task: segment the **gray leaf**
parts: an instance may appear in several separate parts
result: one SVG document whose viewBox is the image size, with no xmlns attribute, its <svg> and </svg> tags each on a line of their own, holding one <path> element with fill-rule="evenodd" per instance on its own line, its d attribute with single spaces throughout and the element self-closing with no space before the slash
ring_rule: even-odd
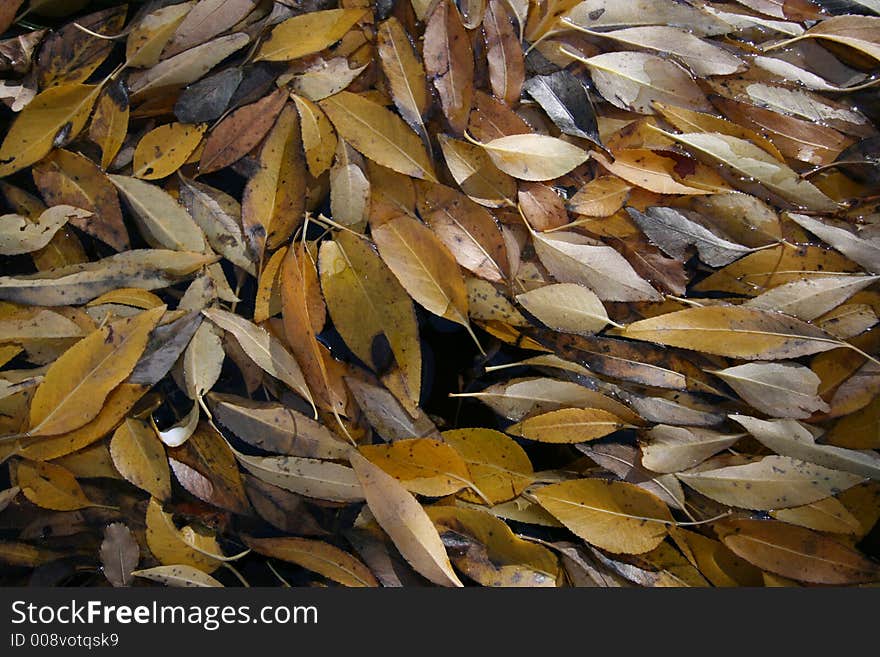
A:
<svg viewBox="0 0 880 657">
<path fill-rule="evenodd" d="M 595 111 L 586 89 L 576 77 L 566 70 L 561 70 L 552 74 L 535 76 L 524 83 L 523 87 L 542 108 L 563 133 L 587 139 L 604 150 L 599 136 Z"/>
<path fill-rule="evenodd" d="M 243 75 L 242 68 L 229 68 L 206 78 L 190 86 L 182 92 L 174 108 L 175 115 L 182 123 L 197 123 L 214 121 L 220 118 L 228 106 L 233 95 L 238 88 L 242 81 Z"/>
<path fill-rule="evenodd" d="M 201 314 L 196 310 L 169 324 L 157 327 L 152 333 L 144 353 L 127 380 L 128 383 L 152 386 L 160 381 L 168 372 L 183 352 L 203 319 Z"/>
<path fill-rule="evenodd" d="M 695 246 L 702 262 L 714 267 L 722 267 L 754 250 L 721 238 L 675 209 L 663 207 L 652 207 L 647 209 L 647 215 L 632 208 L 627 208 L 627 212 L 649 239 L 669 256 L 682 260 L 687 259 L 688 247 Z"/>
<path fill-rule="evenodd" d="M 132 572 L 137 566 L 140 559 L 140 548 L 132 533 L 127 526 L 121 523 L 112 523 L 106 527 L 100 550 L 100 555 L 105 576 L 114 587 L 124 587 L 130 585 L 132 578 Z"/>
</svg>

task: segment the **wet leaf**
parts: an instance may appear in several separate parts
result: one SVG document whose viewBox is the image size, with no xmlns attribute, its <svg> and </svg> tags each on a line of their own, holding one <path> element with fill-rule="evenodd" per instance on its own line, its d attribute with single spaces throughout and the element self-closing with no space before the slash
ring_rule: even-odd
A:
<svg viewBox="0 0 880 657">
<path fill-rule="evenodd" d="M 502 502 L 517 496 L 533 481 L 533 471 L 531 463 L 525 451 L 513 440 L 500 432 L 490 429 L 457 429 L 443 432 L 442 437 L 445 442 L 452 445 L 467 465 L 471 480 L 484 496 L 494 503 Z M 485 502 L 471 490 L 464 490 L 459 493 L 460 498 L 473 502 Z"/>
<path fill-rule="evenodd" d="M 614 249 L 573 232 L 556 232 L 548 234 L 534 234 L 535 250 L 541 262 L 559 283 L 576 283 L 591 289 L 601 300 L 614 301 L 638 301 L 659 299 L 660 295 L 649 283 L 640 277 L 623 257 Z"/>
<path fill-rule="evenodd" d="M 229 56 L 245 47 L 251 41 L 247 34 L 240 33 L 223 36 L 180 53 L 162 61 L 141 72 L 135 72 L 129 78 L 129 88 L 133 99 L 139 100 L 150 94 L 155 94 L 168 89 L 182 87 L 198 80 L 219 63 Z"/>
<path fill-rule="evenodd" d="M 607 411 L 595 408 L 577 409 L 572 408 L 559 410 L 530 417 L 507 428 L 508 433 L 541 442 L 556 443 L 580 443 L 601 438 L 624 427 L 624 423 L 615 415 Z"/>
<path fill-rule="evenodd" d="M 194 126 L 181 123 L 174 123 L 161 126 L 147 133 L 140 141 L 134 153 L 134 177 L 146 180 L 156 180 L 164 178 L 172 174 L 185 164 L 201 141 L 206 126 Z"/>
<path fill-rule="evenodd" d="M 19 462 L 16 469 L 16 476 L 23 495 L 34 504 L 43 508 L 61 511 L 69 511 L 88 507 L 92 504 L 71 472 L 60 466 L 44 462 L 23 460 Z"/>
<path fill-rule="evenodd" d="M 397 18 L 392 16 L 378 26 L 378 54 L 382 65 L 382 69 L 389 83 L 393 100 L 401 116 L 413 130 L 427 138 L 427 130 L 423 122 L 430 105 L 424 65 L 414 49 L 410 38 Z"/>
<path fill-rule="evenodd" d="M 16 255 L 28 253 L 45 247 L 65 224 L 72 219 L 82 219 L 93 216 L 90 211 L 66 205 L 57 205 L 47 209 L 34 223 L 21 215 L 5 215 L 0 218 L 0 255 Z"/>
<path fill-rule="evenodd" d="M 647 53 L 625 52 L 621 53 L 605 53 L 582 61 L 590 70 L 593 83 L 604 98 L 617 107 L 645 114 L 654 114 L 652 103 L 660 102 L 698 111 L 707 111 L 712 107 L 689 73 L 676 63 Z"/>
<path fill-rule="evenodd" d="M 692 246 L 696 247 L 701 260 L 711 266 L 722 267 L 750 252 L 752 250 L 718 236 L 683 213 L 672 208 L 654 206 L 647 209 L 647 214 L 628 207 L 627 212 L 636 224 L 641 228 L 654 244 L 658 245 L 667 255 L 680 260 L 686 260 L 688 247 Z"/>
<path fill-rule="evenodd" d="M 643 435 L 649 441 L 642 446 L 642 465 L 652 471 L 664 473 L 679 472 L 696 466 L 710 457 L 736 444 L 744 434 L 726 434 L 706 429 L 694 427 L 679 427 L 667 425 L 657 425 Z"/>
<path fill-rule="evenodd" d="M 466 126 L 472 104 L 474 72 L 474 57 L 472 47 L 457 7 L 451 0 L 439 0 L 427 19 L 424 36 L 424 56 L 426 72 L 431 79 L 440 99 L 441 107 L 451 129 L 454 134 L 462 134 Z"/>
<path fill-rule="evenodd" d="M 469 474 L 467 466 L 454 448 L 443 442 L 425 438 L 412 439 L 400 440 L 384 445 L 367 445 L 360 448 L 360 453 L 387 473 L 400 481 L 410 492 L 431 497 L 438 497 L 455 493 L 469 486 Z"/>
<path fill-rule="evenodd" d="M 549 328 L 563 332 L 588 335 L 601 331 L 610 321 L 603 305 L 595 293 L 583 286 L 571 283 L 560 283 L 539 288 L 523 294 L 517 295 L 516 299 L 519 304 Z"/>
<path fill-rule="evenodd" d="M 92 212 L 92 217 L 72 218 L 72 225 L 98 238 L 118 251 L 129 249 L 129 237 L 124 223 L 117 193 L 110 181 L 91 161 L 84 157 L 66 150 L 56 150 L 32 169 L 34 180 L 42 195 L 50 205 L 70 205 Z"/>
<path fill-rule="evenodd" d="M 203 311 L 206 317 L 220 328 L 232 334 L 245 352 L 261 369 L 285 383 L 311 403 L 312 398 L 299 366 L 290 354 L 279 341 L 263 329 L 248 321 L 227 311 L 213 308 Z"/>
<path fill-rule="evenodd" d="M 808 368 L 792 363 L 778 362 L 780 363 L 749 363 L 714 372 L 729 385 L 748 403 L 754 407 L 776 417 L 806 418 L 818 411 L 827 412 L 831 408 L 817 395 L 821 379 Z"/>
<path fill-rule="evenodd" d="M 523 85 L 524 90 L 539 103 L 551 119 L 563 133 L 587 139 L 597 145 L 601 145 L 595 111 L 586 89 L 581 81 L 568 71 L 561 70 L 548 75 L 537 75 L 530 78 Z"/>
<path fill-rule="evenodd" d="M 586 161 L 590 155 L 578 147 L 560 139 L 539 134 L 526 134 L 505 136 L 480 144 L 499 169 L 515 178 L 532 181 L 550 180 L 562 176 Z"/>
<path fill-rule="evenodd" d="M 408 217 L 399 217 L 372 230 L 372 235 L 383 260 L 414 300 L 431 312 L 468 328 L 467 293 L 463 278 L 455 273 L 458 266 L 452 255 L 431 230 L 416 220 Z"/>
<path fill-rule="evenodd" d="M 381 349 L 381 341 L 386 341 L 394 362 L 403 374 L 412 400 L 417 403 L 421 387 L 421 349 L 418 339 L 418 328 L 412 301 L 394 275 L 366 241 L 342 231 L 333 240 L 322 243 L 319 255 L 319 265 L 321 285 L 330 315 L 336 328 L 349 348 L 379 374 L 387 368 L 386 356 Z"/>
</svg>

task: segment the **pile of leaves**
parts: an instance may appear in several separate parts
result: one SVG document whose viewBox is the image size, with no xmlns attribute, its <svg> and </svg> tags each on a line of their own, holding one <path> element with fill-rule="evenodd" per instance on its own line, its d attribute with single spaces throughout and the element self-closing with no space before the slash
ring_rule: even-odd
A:
<svg viewBox="0 0 880 657">
<path fill-rule="evenodd" d="M 880 234 L 876 71 L 880 57 L 880 5 L 874 0 L 459 0 L 159 0 L 131 3 L 60 0 L 5 0 L 0 7 L 2 98 L 0 257 L 0 583 L 45 585 L 654 586 L 864 585 L 880 580 L 880 395 Z"/>
</svg>

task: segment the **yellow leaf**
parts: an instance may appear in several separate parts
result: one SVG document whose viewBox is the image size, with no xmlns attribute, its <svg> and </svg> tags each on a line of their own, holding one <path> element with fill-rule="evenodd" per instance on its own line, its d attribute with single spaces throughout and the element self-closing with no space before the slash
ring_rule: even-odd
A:
<svg viewBox="0 0 880 657">
<path fill-rule="evenodd" d="M 861 528 L 859 522 L 837 498 L 830 497 L 802 506 L 770 511 L 770 516 L 780 521 L 808 528 L 816 531 L 841 534 L 859 534 Z"/>
<path fill-rule="evenodd" d="M 257 457 L 245 455 L 235 451 L 235 456 L 245 469 L 260 480 L 292 492 L 313 498 L 338 502 L 358 502 L 364 500 L 364 493 L 355 474 L 351 468 L 327 461 L 323 461 L 307 458 L 283 456 L 275 457 Z"/>
<path fill-rule="evenodd" d="M 410 492 L 431 497 L 438 497 L 455 493 L 468 486 L 470 477 L 467 466 L 455 449 L 446 443 L 426 438 L 415 438 L 378 445 L 366 445 L 359 448 L 363 455 L 386 472 L 400 481 Z"/>
<path fill-rule="evenodd" d="M 378 53 L 382 68 L 387 78 L 395 105 L 403 118 L 412 128 L 424 138 L 428 135 L 422 119 L 431 104 L 427 88 L 424 66 L 415 51 L 409 38 L 399 20 L 392 16 L 378 26 Z"/>
<path fill-rule="evenodd" d="M 122 383 L 109 394 L 97 416 L 92 420 L 81 427 L 72 431 L 54 436 L 47 436 L 22 440 L 19 452 L 24 457 L 35 460 L 52 460 L 80 450 L 103 438 L 117 426 L 138 401 L 142 398 L 149 388 L 145 385 Z"/>
<path fill-rule="evenodd" d="M 305 207 L 306 165 L 304 159 L 300 134 L 299 116 L 294 105 L 288 103 L 283 109 L 264 142 L 259 155 L 259 167 L 255 175 L 248 181 L 242 201 L 242 220 L 245 238 L 256 258 L 261 260 L 265 249 L 275 249 L 288 240 L 292 231 L 302 223 Z"/>
<path fill-rule="evenodd" d="M 83 129 L 101 89 L 100 85 L 67 84 L 50 88 L 37 95 L 15 119 L 0 147 L 0 178 L 8 176 L 36 162 L 49 153 L 56 144 L 64 144 L 74 139 Z"/>
<path fill-rule="evenodd" d="M 385 339 L 405 380 L 410 399 L 415 403 L 419 401 L 421 384 L 421 350 L 416 316 L 411 299 L 391 271 L 376 254 L 366 241 L 342 230 L 333 241 L 323 241 L 319 255 L 319 265 L 322 289 L 334 326 L 350 349 L 378 373 L 385 369 L 387 354 L 376 349 L 377 341 Z"/>
<path fill-rule="evenodd" d="M 467 289 L 454 257 L 430 229 L 419 221 L 406 216 L 401 216 L 373 229 L 372 234 L 382 258 L 413 299 L 432 313 L 462 325 L 469 331 Z"/>
<path fill-rule="evenodd" d="M 517 134 L 498 138 L 481 144 L 496 166 L 502 171 L 518 179 L 530 181 L 552 180 L 569 172 L 589 159 L 589 153 L 570 143 L 557 138 L 536 134 Z"/>
<path fill-rule="evenodd" d="M 533 469 L 527 453 L 513 440 L 499 431 L 483 428 L 469 428 L 446 431 L 442 435 L 443 440 L 454 448 L 466 463 L 471 481 L 493 504 L 506 501 L 516 497 L 534 481 Z M 485 503 L 485 500 L 470 490 L 463 490 L 458 495 L 461 499 L 471 502 Z"/>
<path fill-rule="evenodd" d="M 547 548 L 516 536 L 506 524 L 486 511 L 450 506 L 429 506 L 426 511 L 442 536 L 450 532 L 457 547 L 452 560 L 461 571 L 483 586 L 506 587 L 554 587 L 559 573 L 558 559 Z"/>
<path fill-rule="evenodd" d="M 447 166 L 452 176 L 465 194 L 478 203 L 487 207 L 500 207 L 513 204 L 517 192 L 515 179 L 497 168 L 485 150 L 477 145 L 453 139 L 446 134 L 439 134 L 438 139 Z"/>
<path fill-rule="evenodd" d="M 603 154 L 593 151 L 593 158 L 601 164 L 604 169 L 631 184 L 659 194 L 701 195 L 714 193 L 713 191 L 689 186 L 679 182 L 671 175 L 676 165 L 675 160 L 659 155 L 648 149 L 623 149 L 614 153 L 614 160 L 607 159 Z"/>
<path fill-rule="evenodd" d="M 340 39 L 355 25 L 365 13 L 365 9 L 332 9 L 334 10 L 315 11 L 290 18 L 275 27 L 256 53 L 255 61 L 288 61 L 321 51 Z"/>
<path fill-rule="evenodd" d="M 172 587 L 223 587 L 221 583 L 214 578 L 202 571 L 184 564 L 158 566 L 152 568 L 132 571 L 132 575 L 154 581 Z"/>
<path fill-rule="evenodd" d="M 698 292 L 713 291 L 720 291 L 751 296 L 757 296 L 770 289 L 793 281 L 824 277 L 834 274 L 856 272 L 860 269 L 849 260 L 835 251 L 809 245 L 793 249 L 781 243 L 779 246 L 751 253 L 712 274 L 695 285 L 693 289 Z"/>
<path fill-rule="evenodd" d="M 381 165 L 403 174 L 436 182 L 433 166 L 422 142 L 397 115 L 375 102 L 353 93 L 344 91 L 319 102 L 321 107 L 329 117 L 340 136 L 363 155 Z"/>
<path fill-rule="evenodd" d="M 222 329 L 231 333 L 248 356 L 265 372 L 284 382 L 314 406 L 313 400 L 299 365 L 279 341 L 263 329 L 235 314 L 216 308 L 212 308 L 203 311 L 206 317 Z"/>
<path fill-rule="evenodd" d="M 160 500 L 165 500 L 171 497 L 170 471 L 165 450 L 152 428 L 144 422 L 129 417 L 115 432 L 110 443 L 110 451 L 115 467 L 127 480 Z"/>
<path fill-rule="evenodd" d="M 313 177 L 318 177 L 331 166 L 337 143 L 337 136 L 326 114 L 312 101 L 297 95 L 293 95 L 300 118 L 303 146 L 309 170 Z"/>
<path fill-rule="evenodd" d="M 126 42 L 126 57 L 128 66 L 136 68 L 148 68 L 158 63 L 163 50 L 172 37 L 177 28 L 196 3 L 195 0 L 163 7 L 144 15 L 133 25 Z"/>
<path fill-rule="evenodd" d="M 543 487 L 533 492 L 537 502 L 579 537 L 598 547 L 615 553 L 638 554 L 650 551 L 662 542 L 667 534 L 667 527 L 673 520 L 669 509 L 658 497 L 630 483 L 597 479 L 577 479 Z"/>
<path fill-rule="evenodd" d="M 201 78 L 217 64 L 242 48 L 250 42 L 250 37 L 242 32 L 223 36 L 195 47 L 162 61 L 145 71 L 133 73 L 129 78 L 129 85 L 133 100 L 140 100 L 149 93 L 185 86 Z"/>
<path fill-rule="evenodd" d="M 781 522 L 738 518 L 723 521 L 716 526 L 716 530 L 726 546 L 739 556 L 760 568 L 792 579 L 819 584 L 837 585 L 872 582 L 880 580 L 880 567 L 856 551 L 821 534 Z"/>
<path fill-rule="evenodd" d="M 89 130 L 89 138 L 101 148 L 101 168 L 107 170 L 112 164 L 123 144 L 127 135 L 130 115 L 130 109 L 126 90 L 117 83 L 110 82 L 105 88 L 98 100 Z"/>
<path fill-rule="evenodd" d="M 401 554 L 415 570 L 434 583 L 443 586 L 463 586 L 452 567 L 440 537 L 429 516 L 413 496 L 395 479 L 355 451 L 350 454 L 351 464 L 361 484 L 370 510 L 383 530 L 388 534 Z"/>
<path fill-rule="evenodd" d="M 622 420 L 608 411 L 594 408 L 579 409 L 571 407 L 528 418 L 508 428 L 508 433 L 541 442 L 574 444 L 597 439 L 614 432 L 626 426 Z"/>
<path fill-rule="evenodd" d="M 593 217 L 609 217 L 622 208 L 627 199 L 632 188 L 621 178 L 614 176 L 598 176 L 582 187 L 568 202 L 568 206 L 571 211 L 580 214 Z"/>
<path fill-rule="evenodd" d="M 618 333 L 623 337 L 679 347 L 727 357 L 766 360 L 788 359 L 829 350 L 842 346 L 839 341 L 815 326 L 778 313 L 736 306 L 706 306 L 685 309 L 632 323 Z"/>
<path fill-rule="evenodd" d="M 348 553 L 323 541 L 291 537 L 281 537 L 279 538 L 245 538 L 246 544 L 259 554 L 293 563 L 349 587 L 377 587 L 378 583 L 375 577 L 363 563 Z"/>
<path fill-rule="evenodd" d="M 572 283 L 561 283 L 537 288 L 516 297 L 518 303 L 550 329 L 557 331 L 585 335 L 590 335 L 602 330 L 610 321 L 604 307 L 596 294 L 586 287 Z"/>
<path fill-rule="evenodd" d="M 63 467 L 49 463 L 25 460 L 18 463 L 16 471 L 17 475 L 17 483 L 25 497 L 38 506 L 43 508 L 61 511 L 69 511 L 83 508 L 94 505 L 88 499 L 72 474 Z"/>
<path fill-rule="evenodd" d="M 187 527 L 190 531 L 185 534 L 183 530 L 177 528 L 170 513 L 166 513 L 158 500 L 151 498 L 146 513 L 146 542 L 154 557 L 164 565 L 187 565 L 207 573 L 214 572 L 223 562 L 203 553 L 222 555 L 221 550 L 214 537 L 198 533 Z"/>
<path fill-rule="evenodd" d="M 149 335 L 165 311 L 165 305 L 151 310 L 144 311 L 133 317 L 115 321 L 89 335 L 77 343 L 50 366 L 42 383 L 34 396 L 30 411 L 30 436 L 44 436 L 63 433 L 80 427 L 97 416 L 110 392 L 130 374 L 145 348 Z"/>
<path fill-rule="evenodd" d="M 864 481 L 862 477 L 838 471 L 786 457 L 773 455 L 751 463 L 695 472 L 677 473 L 677 477 L 684 483 L 710 498 L 723 504 L 749 509 L 766 510 L 799 506 L 820 500 Z"/>
<path fill-rule="evenodd" d="M 139 141 L 134 153 L 133 170 L 134 177 L 146 180 L 157 180 L 169 176 L 185 164 L 200 142 L 207 127 L 206 125 L 192 125 L 180 123 L 170 123 L 159 127 L 149 132 Z"/>
</svg>

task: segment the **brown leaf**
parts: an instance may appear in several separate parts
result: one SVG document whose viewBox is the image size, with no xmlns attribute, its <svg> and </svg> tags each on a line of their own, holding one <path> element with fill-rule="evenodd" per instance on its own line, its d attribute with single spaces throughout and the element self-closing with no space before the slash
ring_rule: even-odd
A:
<svg viewBox="0 0 880 657">
<path fill-rule="evenodd" d="M 140 559 L 140 548 L 131 531 L 127 526 L 121 523 L 112 523 L 104 529 L 104 539 L 101 545 L 100 552 L 104 575 L 114 587 L 125 587 L 131 584 L 133 571 L 137 566 Z"/>
<path fill-rule="evenodd" d="M 261 142 L 271 128 L 286 102 L 288 96 L 281 89 L 258 101 L 237 110 L 227 117 L 210 132 L 200 159 L 199 170 L 204 174 L 221 169 L 239 160 Z"/>
<path fill-rule="evenodd" d="M 451 0 L 441 0 L 435 6 L 427 21 L 424 38 L 425 67 L 439 96 L 443 112 L 454 134 L 460 135 L 464 132 L 472 106 L 474 71 L 474 56 L 470 41 L 457 8 Z"/>
</svg>

